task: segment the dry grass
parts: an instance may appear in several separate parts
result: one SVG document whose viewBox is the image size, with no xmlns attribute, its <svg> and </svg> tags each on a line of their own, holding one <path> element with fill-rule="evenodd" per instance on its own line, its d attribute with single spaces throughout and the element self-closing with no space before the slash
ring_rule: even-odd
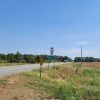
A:
<svg viewBox="0 0 100 100">
<path fill-rule="evenodd" d="M 31 89 L 30 84 L 30 82 L 34 80 L 35 81 L 32 77 L 28 77 L 21 74 L 17 75 L 15 75 L 7 77 L 1 77 L 0 80 L 0 100 L 42 100 L 42 98 L 48 98 L 50 95 L 48 93 L 41 91 L 38 89 L 33 85 Z"/>
<path fill-rule="evenodd" d="M 100 62 L 95 62 L 91 63 L 86 63 L 87 68 L 88 67 L 92 67 L 98 69 L 100 69 Z"/>
<path fill-rule="evenodd" d="M 32 100 L 33 98 L 33 100 L 37 99 L 38 100 L 40 96 L 40 94 L 32 89 L 22 88 L 17 88 L 7 85 L 8 86 L 4 86 L 0 87 L 0 100 Z"/>
<path fill-rule="evenodd" d="M 79 69 L 79 73 L 76 74 L 75 72 L 75 68 L 73 66 L 77 63 L 73 63 L 71 64 L 65 64 L 61 66 L 55 67 L 57 68 L 44 69 L 43 69 L 42 73 L 42 77 L 40 80 L 39 76 L 39 72 L 38 70 L 34 71 L 31 71 L 20 74 L 7 77 L 3 78 L 2 76 L 0 79 L 0 100 L 50 100 L 53 98 L 58 98 L 62 100 L 67 100 L 65 99 L 67 95 L 68 100 L 96 100 L 95 97 L 95 92 L 96 93 L 98 97 L 98 93 L 100 93 L 99 88 L 100 84 L 99 86 L 100 81 L 99 76 L 96 75 L 100 75 L 99 71 L 98 70 L 100 67 L 100 63 L 83 63 L 83 67 Z M 83 68 L 87 69 L 86 70 L 86 74 L 84 76 L 83 73 Z M 94 93 L 93 96 L 94 94 L 93 98 L 90 94 L 90 93 Z M 71 92 L 73 95 L 74 96 L 70 97 L 71 93 L 70 95 Z M 42 99 L 45 98 L 47 99 Z M 80 99 L 81 98 L 82 98 L 84 99 Z M 95 64 L 95 68 L 94 66 Z M 84 94 L 84 98 L 83 97 Z M 97 100 L 99 100 L 98 98 Z M 87 70 L 88 69 L 90 70 Z"/>
<path fill-rule="evenodd" d="M 100 69 L 100 62 L 83 62 L 82 64 L 83 66 L 93 68 Z M 76 62 L 76 64 L 77 64 L 77 63 Z"/>
</svg>

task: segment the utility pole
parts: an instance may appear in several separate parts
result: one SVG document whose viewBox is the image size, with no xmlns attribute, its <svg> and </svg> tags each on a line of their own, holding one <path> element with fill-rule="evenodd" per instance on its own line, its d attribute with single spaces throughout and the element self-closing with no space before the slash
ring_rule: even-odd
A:
<svg viewBox="0 0 100 100">
<path fill-rule="evenodd" d="M 82 66 L 83 58 L 83 45 L 85 45 L 89 43 L 82 41 L 84 42 L 81 42 L 77 43 L 81 46 L 80 51 L 80 62 Z"/>
<path fill-rule="evenodd" d="M 82 55 L 83 51 L 82 48 L 82 44 L 81 47 L 81 66 L 82 64 Z"/>
</svg>

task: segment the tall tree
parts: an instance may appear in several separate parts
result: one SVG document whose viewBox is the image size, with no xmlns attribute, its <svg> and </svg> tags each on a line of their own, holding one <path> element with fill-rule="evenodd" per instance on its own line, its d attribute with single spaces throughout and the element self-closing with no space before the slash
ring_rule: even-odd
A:
<svg viewBox="0 0 100 100">
<path fill-rule="evenodd" d="M 7 62 L 10 63 L 15 63 L 15 54 L 11 53 L 10 55 L 8 52 L 7 57 Z"/>
<path fill-rule="evenodd" d="M 17 51 L 17 53 L 15 55 L 16 63 L 22 62 L 23 58 L 21 54 Z"/>
</svg>

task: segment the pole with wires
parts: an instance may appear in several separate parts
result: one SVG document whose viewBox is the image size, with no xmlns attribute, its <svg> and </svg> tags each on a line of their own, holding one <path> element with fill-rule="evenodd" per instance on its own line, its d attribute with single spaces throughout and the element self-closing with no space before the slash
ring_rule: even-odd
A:
<svg viewBox="0 0 100 100">
<path fill-rule="evenodd" d="M 81 44 L 81 64 L 82 66 L 82 56 L 83 50 L 82 49 L 83 49 Z"/>
</svg>

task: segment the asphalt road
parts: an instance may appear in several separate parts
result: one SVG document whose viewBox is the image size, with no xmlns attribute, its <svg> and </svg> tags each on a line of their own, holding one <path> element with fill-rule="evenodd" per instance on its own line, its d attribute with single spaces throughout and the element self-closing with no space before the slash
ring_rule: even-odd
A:
<svg viewBox="0 0 100 100">
<path fill-rule="evenodd" d="M 38 69 L 40 68 L 40 65 L 38 64 L 30 64 L 26 65 L 22 65 L 10 66 L 6 66 L 0 67 L 0 76 L 7 76 L 18 73 L 22 72 L 27 71 Z M 48 64 L 43 64 L 43 68 L 46 67 L 48 67 Z M 49 66 L 52 67 L 53 67 L 54 63 L 50 63 Z M 62 63 L 55 63 L 55 65 L 60 65 L 64 63 Z"/>
</svg>

